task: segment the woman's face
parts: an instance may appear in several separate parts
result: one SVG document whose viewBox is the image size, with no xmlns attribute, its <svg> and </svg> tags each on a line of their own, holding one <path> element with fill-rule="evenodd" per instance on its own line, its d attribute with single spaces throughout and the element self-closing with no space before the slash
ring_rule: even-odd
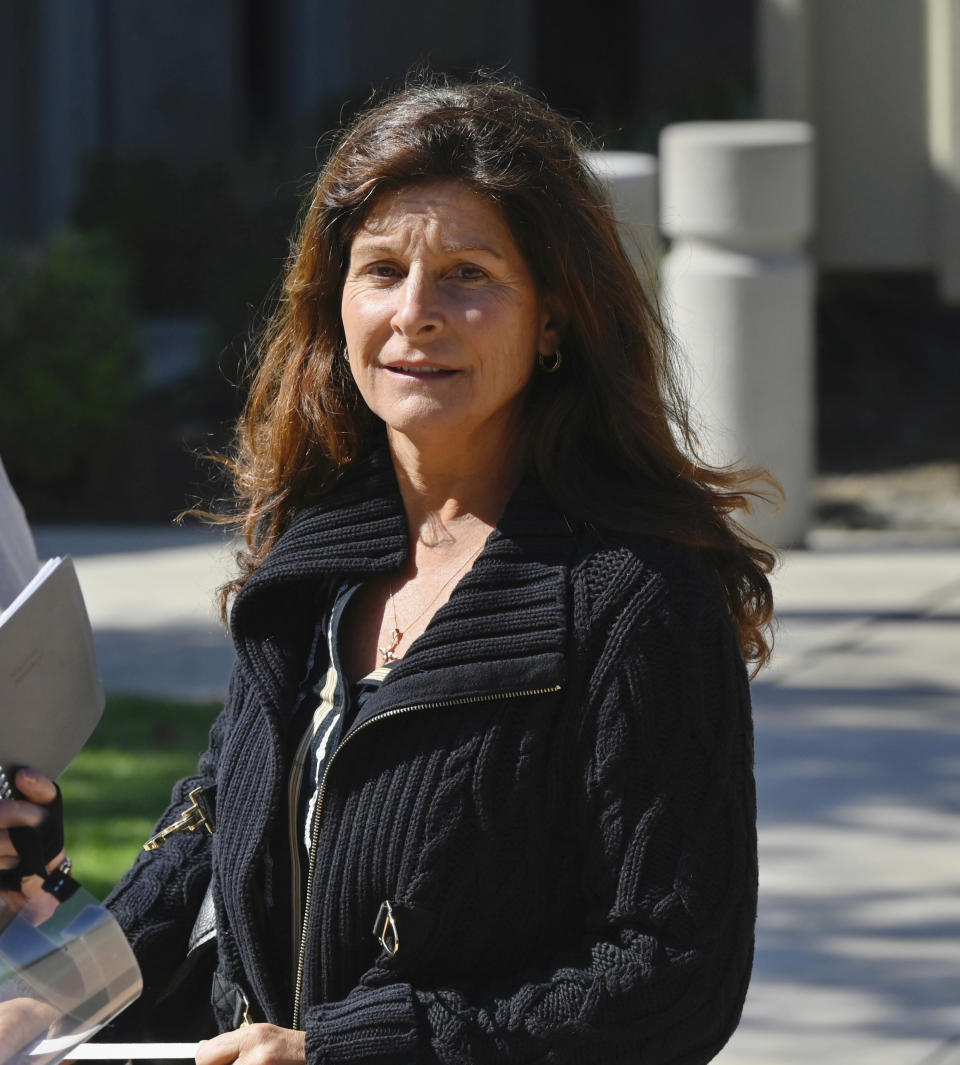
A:
<svg viewBox="0 0 960 1065">
<path fill-rule="evenodd" d="M 380 197 L 352 242 L 341 308 L 351 370 L 365 402 L 390 428 L 421 446 L 450 448 L 503 446 L 512 440 L 519 399 L 532 374 L 538 352 L 552 353 L 557 341 L 542 297 L 500 210 L 492 202 L 455 180 L 408 187 Z"/>
</svg>

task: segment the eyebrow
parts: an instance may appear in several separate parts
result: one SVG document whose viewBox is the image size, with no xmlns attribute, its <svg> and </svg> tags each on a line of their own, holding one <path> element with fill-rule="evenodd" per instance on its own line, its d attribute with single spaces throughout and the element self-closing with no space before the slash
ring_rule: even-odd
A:
<svg viewBox="0 0 960 1065">
<path fill-rule="evenodd" d="M 490 255 L 500 260 L 505 260 L 505 256 L 500 251 L 489 245 L 477 242 L 465 244 L 444 244 L 441 250 L 447 254 L 459 254 L 475 252 L 479 251 Z M 352 246 L 357 246 L 366 254 L 382 255 L 391 256 L 396 254 L 396 248 L 384 243 L 364 240 L 360 233 L 354 240 Z"/>
</svg>

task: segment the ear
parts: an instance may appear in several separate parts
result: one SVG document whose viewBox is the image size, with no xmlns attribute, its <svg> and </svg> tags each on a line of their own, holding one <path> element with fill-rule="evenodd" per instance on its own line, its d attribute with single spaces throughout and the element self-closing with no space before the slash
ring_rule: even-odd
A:
<svg viewBox="0 0 960 1065">
<path fill-rule="evenodd" d="M 552 298 L 546 297 L 543 301 L 540 332 L 538 337 L 537 354 L 550 355 L 560 346 L 565 327 L 564 320 Z"/>
</svg>

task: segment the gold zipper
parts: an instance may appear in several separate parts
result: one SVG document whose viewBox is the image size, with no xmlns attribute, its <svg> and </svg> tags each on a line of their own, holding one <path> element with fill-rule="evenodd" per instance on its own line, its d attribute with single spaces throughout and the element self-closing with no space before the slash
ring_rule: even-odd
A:
<svg viewBox="0 0 960 1065">
<path fill-rule="evenodd" d="M 315 876 L 316 860 L 322 809 L 329 772 L 338 754 L 355 736 L 376 722 L 391 717 L 410 712 L 476 704 L 556 693 L 562 690 L 562 685 L 558 684 L 551 687 L 450 699 L 395 708 L 379 714 L 362 723 L 341 742 L 330 757 L 321 780 L 314 812 L 306 889 L 295 983 L 292 1022 L 291 1027 L 296 1031 L 300 1026 L 301 999 L 305 962 L 305 954 Z"/>
</svg>

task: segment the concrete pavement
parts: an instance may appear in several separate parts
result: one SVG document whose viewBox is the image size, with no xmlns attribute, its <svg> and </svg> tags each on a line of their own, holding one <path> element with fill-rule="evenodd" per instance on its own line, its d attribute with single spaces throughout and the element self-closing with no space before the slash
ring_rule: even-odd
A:
<svg viewBox="0 0 960 1065">
<path fill-rule="evenodd" d="M 761 854 L 761 899 L 755 973 L 742 1026 L 718 1060 L 726 1065 L 788 1065 L 815 1060 L 831 1065 L 948 1065 L 960 1057 L 960 549 L 856 550 L 789 552 L 775 582 L 781 626 L 774 665 L 754 683 Z"/>
<path fill-rule="evenodd" d="M 233 657 L 232 646 L 216 615 L 215 590 L 230 574 L 231 554 L 227 542 L 217 531 L 204 528 L 148 527 L 43 526 L 33 529 L 40 559 L 69 552 L 74 558 L 93 628 L 101 673 L 107 691 L 149 694 L 195 701 L 222 700 Z"/>
<path fill-rule="evenodd" d="M 960 544 L 910 548 L 887 546 L 888 540 L 840 537 L 809 551 L 788 552 L 774 581 L 781 623 L 774 663 L 754 684 L 761 857 L 761 901 L 754 977 L 741 1027 L 717 1061 L 725 1065 L 938 1065 L 960 1064 Z M 56 528 L 37 530 L 40 554 L 73 553 L 93 623 L 107 690 L 147 692 L 191 699 L 221 698 L 232 654 L 215 618 L 212 593 L 229 571 L 229 552 L 216 534 L 204 530 Z"/>
</svg>

